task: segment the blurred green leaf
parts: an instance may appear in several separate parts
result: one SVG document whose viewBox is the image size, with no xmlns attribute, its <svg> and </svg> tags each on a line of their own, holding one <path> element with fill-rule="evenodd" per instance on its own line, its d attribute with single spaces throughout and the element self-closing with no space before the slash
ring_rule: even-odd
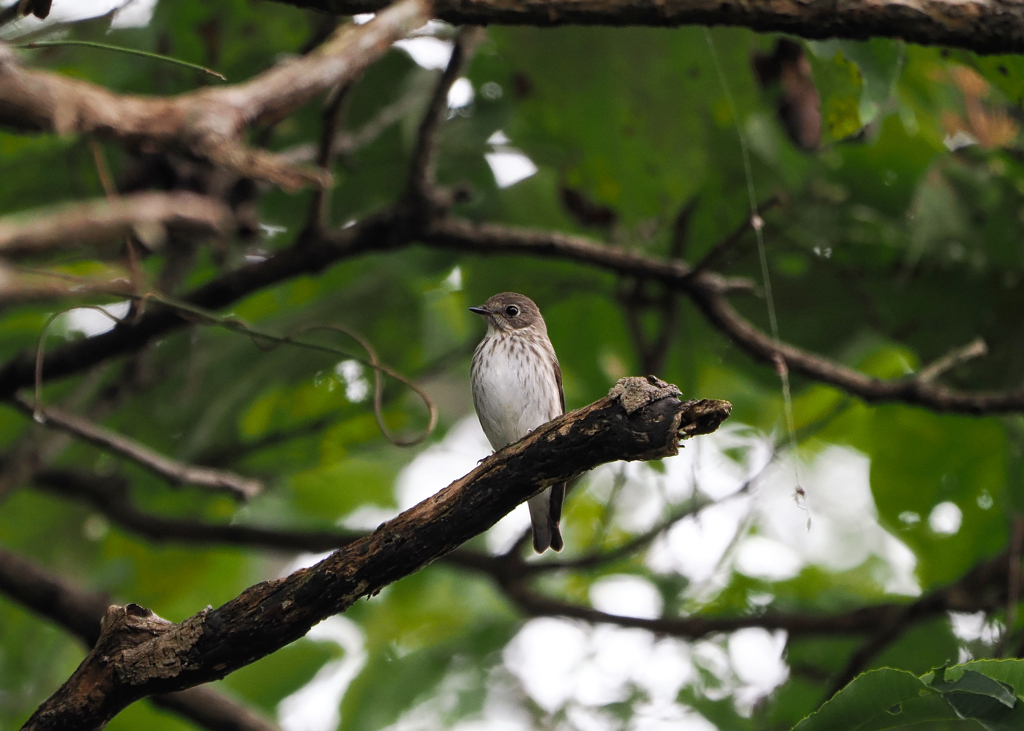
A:
<svg viewBox="0 0 1024 731">
<path fill-rule="evenodd" d="M 388 505 L 392 502 L 392 484 L 397 471 L 396 466 L 385 461 L 370 461 L 356 456 L 293 475 L 291 481 L 295 506 L 311 515 L 330 520 L 343 516 L 363 504 Z"/>
<path fill-rule="evenodd" d="M 283 648 L 279 651 L 233 673 L 219 684 L 269 714 L 273 714 L 281 700 L 302 687 L 329 661 L 338 659 L 341 654 L 336 646 L 328 642 L 318 642 L 302 639 Z"/>
<path fill-rule="evenodd" d="M 816 86 L 822 99 L 821 110 L 824 138 L 833 141 L 843 140 L 857 134 L 866 122 L 861 119 L 861 99 L 864 82 L 858 66 L 845 55 L 843 46 L 836 42 L 812 42 L 807 45 L 813 52 L 810 57 Z"/>
</svg>

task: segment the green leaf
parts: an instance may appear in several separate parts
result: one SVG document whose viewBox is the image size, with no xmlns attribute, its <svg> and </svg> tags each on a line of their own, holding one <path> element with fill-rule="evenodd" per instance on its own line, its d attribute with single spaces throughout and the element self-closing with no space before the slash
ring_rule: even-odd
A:
<svg viewBox="0 0 1024 731">
<path fill-rule="evenodd" d="M 915 724 L 959 719 L 976 721 L 989 731 L 1009 731 L 1021 728 L 1024 723 L 1024 706 L 1020 703 L 1014 687 L 1000 678 L 1011 678 L 1020 685 L 1024 680 L 1024 660 L 1005 661 L 979 661 L 936 670 L 918 678 L 904 671 L 885 668 L 864 673 L 849 684 L 819 709 L 794 727 L 794 731 L 872 731 L 910 727 Z"/>
<path fill-rule="evenodd" d="M 991 660 L 974 662 L 935 671 L 931 686 L 942 693 L 943 697 L 956 711 L 961 718 L 977 721 L 988 731 L 1012 731 L 1024 727 L 1024 707 L 1015 688 L 1024 687 L 1024 660 Z M 1017 685 L 1012 685 L 999 678 L 1012 678 Z"/>
<path fill-rule="evenodd" d="M 1024 660 L 1017 659 L 1000 660 L 996 659 L 973 660 L 960 665 L 948 668 L 946 672 L 946 679 L 956 679 L 961 669 L 965 671 L 975 671 L 1009 686 L 1017 696 L 1024 696 Z"/>
<path fill-rule="evenodd" d="M 898 728 L 918 723 L 954 720 L 958 718 L 954 711 L 922 681 L 911 673 L 890 668 L 884 668 L 862 674 L 829 700 L 822 707 L 795 726 L 793 731 L 879 731 Z"/>
<path fill-rule="evenodd" d="M 718 142 L 718 132 L 736 146 L 735 120 L 731 114 L 702 29 L 685 27 L 668 31 L 640 28 L 609 29 L 564 27 L 543 31 L 521 28 L 497 28 L 490 33 L 509 69 L 509 76 L 500 80 L 504 89 L 520 89 L 521 97 L 506 132 L 514 145 L 520 146 L 540 166 L 549 166 L 570 185 L 584 189 L 595 201 L 614 207 L 630 226 L 651 215 L 664 215 L 680 201 L 700 189 L 703 180 L 720 172 L 708 167 L 708 153 Z M 747 32 L 715 29 L 711 35 L 741 115 L 756 104 L 757 97 L 748 67 L 754 37 Z M 713 125 L 705 117 L 692 115 L 694 98 L 715 103 Z M 740 170 L 738 153 L 733 161 Z"/>
<path fill-rule="evenodd" d="M 944 694 L 952 694 L 960 696 L 970 695 L 987 697 L 1009 708 L 1013 708 L 1017 700 L 1012 687 L 991 678 L 979 672 L 972 670 L 964 670 L 953 680 L 936 678 L 929 685 Z M 943 671 L 936 671 L 941 675 L 945 675 Z"/>
</svg>

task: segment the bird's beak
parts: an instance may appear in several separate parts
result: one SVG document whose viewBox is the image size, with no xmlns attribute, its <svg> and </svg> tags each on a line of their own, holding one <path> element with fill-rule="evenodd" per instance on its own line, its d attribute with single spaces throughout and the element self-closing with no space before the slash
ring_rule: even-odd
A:
<svg viewBox="0 0 1024 731">
<path fill-rule="evenodd" d="M 492 314 L 490 310 L 482 306 L 477 306 L 468 308 L 473 313 L 484 316 Z"/>
</svg>

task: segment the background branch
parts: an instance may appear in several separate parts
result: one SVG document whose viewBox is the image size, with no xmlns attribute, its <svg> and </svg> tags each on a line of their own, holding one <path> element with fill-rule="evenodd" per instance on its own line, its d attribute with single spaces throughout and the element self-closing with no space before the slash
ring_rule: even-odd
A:
<svg viewBox="0 0 1024 731">
<path fill-rule="evenodd" d="M 1024 388 L 1003 392 L 960 392 L 919 377 L 884 380 L 868 376 L 824 357 L 785 343 L 776 346 L 772 338 L 740 315 L 720 292 L 708 287 L 697 286 L 690 291 L 691 297 L 712 324 L 752 357 L 773 365 L 776 358 L 781 358 L 790 371 L 836 387 L 869 403 L 901 402 L 919 406 L 938 412 L 953 412 L 979 415 L 984 414 L 1013 413 L 1024 410 Z M 977 355 L 976 349 L 972 349 L 971 356 Z"/>
<path fill-rule="evenodd" d="M 837 37 L 861 40 L 870 37 L 900 38 L 917 44 L 953 46 L 991 54 L 1024 52 L 1024 9 L 993 0 L 980 0 L 967 6 L 953 0 L 924 0 L 911 6 L 891 0 L 875 3 L 858 0 L 838 4 L 824 0 L 812 0 L 795 4 L 774 0 L 763 0 L 754 4 L 731 0 L 722 3 L 711 0 L 557 0 L 540 5 L 522 0 L 497 2 L 489 0 L 467 3 L 456 0 L 438 0 L 434 10 L 436 17 L 456 25 L 494 24 L 548 26 L 565 24 L 622 26 L 637 25 L 676 27 L 684 25 L 739 26 L 762 32 L 781 32 L 813 39 Z M 289 4 L 342 15 L 376 12 L 387 5 L 386 0 L 280 0 Z"/>
<path fill-rule="evenodd" d="M 80 251 L 83 246 L 114 242 L 141 229 L 148 231 L 145 240 L 162 242 L 163 227 L 182 229 L 193 232 L 224 234 L 229 232 L 233 216 L 227 206 L 212 198 L 186 192 L 142 193 L 117 199 L 68 204 L 49 210 L 33 211 L 0 219 L 0 256 L 11 258 L 47 253 L 55 249 Z"/>
<path fill-rule="evenodd" d="M 338 548 L 362 536 L 361 533 L 338 530 L 320 531 L 272 529 L 238 524 L 210 524 L 189 520 L 152 515 L 139 510 L 131 501 L 127 482 L 116 476 L 100 476 L 59 469 L 50 469 L 37 472 L 33 477 L 35 484 L 52 493 L 90 504 L 119 526 L 148 540 L 159 542 L 176 541 L 194 545 L 233 545 L 294 552 L 305 551 L 317 553 Z"/>
<path fill-rule="evenodd" d="M 724 295 L 733 285 L 714 272 L 695 273 L 685 262 L 664 260 L 591 241 L 583 237 L 447 218 L 430 223 L 422 237 L 431 245 L 483 254 L 521 254 L 574 261 L 625 275 L 655 279 L 688 295 L 714 327 L 727 336 L 749 355 L 775 367 L 775 357 L 780 357 L 792 372 L 836 387 L 869 403 L 902 402 L 936 411 L 976 414 L 1009 413 L 1024 411 L 1024 389 L 986 393 L 959 392 L 933 382 L 915 378 L 884 380 L 865 375 L 837 362 L 786 343 L 776 346 L 770 335 L 754 326 L 734 309 Z M 974 347 L 968 355 L 978 355 Z"/>
<path fill-rule="evenodd" d="M 239 85 L 207 88 L 169 98 L 148 98 L 114 94 L 101 87 L 50 72 L 23 68 L 12 50 L 0 44 L 0 125 L 23 131 L 46 131 L 60 134 L 91 133 L 132 143 L 146 141 L 150 147 L 185 149 L 230 170 L 290 188 L 309 182 L 329 183 L 318 170 L 297 170 L 278 156 L 245 146 L 239 136 L 248 125 L 283 117 L 316 96 L 356 76 L 389 49 L 392 43 L 426 22 L 431 15 L 426 0 L 402 0 L 362 26 L 344 26 L 316 50 L 298 59 L 290 59 Z"/>
<path fill-rule="evenodd" d="M 723 293 L 751 286 L 746 280 L 727 279 L 709 270 L 696 275 L 686 262 L 665 260 L 571 235 L 492 224 L 481 224 L 451 217 L 428 220 L 419 230 L 406 214 L 389 212 L 370 217 L 353 226 L 318 236 L 307 234 L 295 246 L 212 281 L 183 298 L 183 302 L 215 311 L 253 292 L 301 274 L 316 272 L 333 263 L 372 251 L 379 252 L 404 247 L 416 239 L 434 247 L 466 251 L 477 254 L 522 254 L 567 260 L 629 276 L 654 279 L 689 296 L 715 328 L 721 331 L 750 355 L 774 367 L 776 354 L 783 359 L 792 372 L 836 387 L 869 403 L 902 402 L 941 412 L 980 414 L 1024 412 L 1024 388 L 1003 392 L 961 392 L 918 378 L 883 380 L 868 376 L 829 359 L 782 342 L 777 350 L 770 336 L 745 319 L 731 306 Z M 158 309 L 130 325 L 120 325 L 109 332 L 48 352 L 43 371 L 44 380 L 70 375 L 124 352 L 130 352 L 151 339 L 187 324 L 180 314 Z M 0 398 L 18 389 L 35 382 L 35 354 L 25 353 L 0 366 Z"/>
</svg>

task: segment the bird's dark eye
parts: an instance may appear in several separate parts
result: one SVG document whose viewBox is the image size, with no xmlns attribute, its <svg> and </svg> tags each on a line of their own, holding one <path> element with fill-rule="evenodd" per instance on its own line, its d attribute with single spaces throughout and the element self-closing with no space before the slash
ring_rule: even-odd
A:
<svg viewBox="0 0 1024 731">
<path fill-rule="evenodd" d="M 514 305 L 510 305 L 505 308 L 505 315 L 510 318 L 518 315 L 520 311 L 518 307 Z"/>
</svg>

